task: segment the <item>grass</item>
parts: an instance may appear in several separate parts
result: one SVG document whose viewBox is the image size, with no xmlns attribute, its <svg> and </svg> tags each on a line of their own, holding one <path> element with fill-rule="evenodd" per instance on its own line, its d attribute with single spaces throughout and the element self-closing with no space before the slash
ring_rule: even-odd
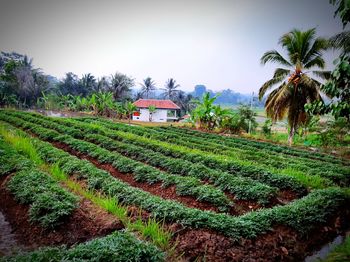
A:
<svg viewBox="0 0 350 262">
<path fill-rule="evenodd" d="M 22 136 L 20 134 L 13 131 L 7 130 L 4 125 L 0 126 L 0 135 L 4 138 L 5 142 L 6 142 L 12 145 L 15 149 L 17 151 L 23 155 L 24 155 L 37 165 L 41 165 L 45 163 L 44 162 L 40 157 L 38 153 L 32 143 L 30 138 Z"/>
<path fill-rule="evenodd" d="M 165 249 L 169 249 L 169 243 L 171 239 L 172 235 L 171 233 L 165 230 L 164 229 L 164 224 L 153 219 L 152 218 L 147 220 L 147 222 L 143 222 L 140 218 L 135 221 L 131 223 L 128 224 L 127 228 L 135 232 L 135 230 L 141 233 L 142 237 L 146 239 L 151 239 L 154 244 L 164 250 Z"/>
<path fill-rule="evenodd" d="M 336 247 L 327 257 L 324 261 L 325 262 L 337 262 L 350 261 L 350 236 L 347 236 L 347 237 L 344 243 Z"/>
<path fill-rule="evenodd" d="M 318 175 L 307 175 L 304 173 L 300 171 L 295 170 L 291 168 L 286 168 L 281 170 L 277 169 L 273 172 L 295 178 L 297 180 L 303 185 L 309 188 L 314 189 L 322 189 L 326 188 L 330 186 L 334 186 L 334 183 L 330 180 L 326 178 L 322 177 Z"/>
</svg>

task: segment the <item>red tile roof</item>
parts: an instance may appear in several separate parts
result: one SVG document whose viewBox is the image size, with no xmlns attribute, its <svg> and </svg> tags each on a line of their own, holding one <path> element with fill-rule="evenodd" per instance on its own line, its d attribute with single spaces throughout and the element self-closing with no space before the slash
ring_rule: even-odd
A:
<svg viewBox="0 0 350 262">
<path fill-rule="evenodd" d="M 152 105 L 153 106 L 160 109 L 180 109 L 180 107 L 170 100 L 166 100 L 148 99 L 140 99 L 135 102 L 134 103 L 135 106 L 139 108 L 147 108 Z"/>
</svg>

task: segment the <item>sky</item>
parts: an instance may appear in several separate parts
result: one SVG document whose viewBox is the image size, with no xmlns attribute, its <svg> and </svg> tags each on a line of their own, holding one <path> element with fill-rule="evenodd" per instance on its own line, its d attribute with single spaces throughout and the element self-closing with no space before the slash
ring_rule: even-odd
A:
<svg viewBox="0 0 350 262">
<path fill-rule="evenodd" d="M 184 91 L 192 91 L 195 85 L 202 84 L 215 91 L 229 89 L 246 94 L 257 91 L 264 82 L 271 78 L 276 64 L 261 66 L 260 59 L 264 52 L 273 49 L 283 52 L 277 43 L 280 37 L 294 28 L 305 30 L 316 27 L 318 36 L 330 37 L 343 29 L 339 18 L 334 18 L 335 7 L 329 4 L 329 0 L 146 0 L 95 0 L 0 0 L 0 51 L 14 51 L 32 57 L 34 66 L 42 69 L 46 73 L 61 79 L 67 72 L 73 72 L 79 76 L 86 73 L 91 73 L 96 77 L 109 76 L 117 71 L 133 77 L 138 86 L 148 75 L 155 81 L 157 87 L 162 88 L 168 78 L 174 78 Z M 335 67 L 332 63 L 337 54 L 330 50 L 325 56 L 328 70 Z"/>
</svg>

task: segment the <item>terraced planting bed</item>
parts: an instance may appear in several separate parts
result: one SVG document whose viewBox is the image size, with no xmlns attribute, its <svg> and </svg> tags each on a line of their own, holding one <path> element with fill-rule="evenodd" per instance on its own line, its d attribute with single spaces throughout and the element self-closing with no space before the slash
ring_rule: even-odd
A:
<svg viewBox="0 0 350 262">
<path fill-rule="evenodd" d="M 17 255 L 8 251 L 2 259 L 12 261 L 36 261 L 50 257 L 54 261 L 81 259 L 100 261 L 249 261 L 301 261 L 336 236 L 345 232 L 349 226 L 350 210 L 350 162 L 332 156 L 238 138 L 225 137 L 182 128 L 168 127 L 146 127 L 132 126 L 98 118 L 52 118 L 33 113 L 6 110 L 0 110 L 0 155 L 1 211 L 15 232 L 16 242 L 26 253 Z"/>
</svg>

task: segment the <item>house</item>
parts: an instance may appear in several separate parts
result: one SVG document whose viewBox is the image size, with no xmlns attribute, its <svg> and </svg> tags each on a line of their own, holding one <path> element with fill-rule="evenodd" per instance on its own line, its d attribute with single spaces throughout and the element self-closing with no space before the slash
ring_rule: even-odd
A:
<svg viewBox="0 0 350 262">
<path fill-rule="evenodd" d="M 154 122 L 172 122 L 178 119 L 177 115 L 177 111 L 180 110 L 180 107 L 170 100 L 145 99 L 140 99 L 133 103 L 137 107 L 137 111 L 133 113 L 133 120 L 137 121 Z M 149 112 L 149 106 L 155 106 L 155 112 Z"/>
</svg>

